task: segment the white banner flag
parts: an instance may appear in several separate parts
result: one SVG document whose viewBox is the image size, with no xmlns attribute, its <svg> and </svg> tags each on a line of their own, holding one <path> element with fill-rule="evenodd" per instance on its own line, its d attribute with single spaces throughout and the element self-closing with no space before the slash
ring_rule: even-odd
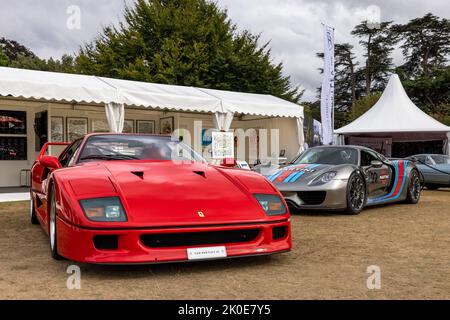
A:
<svg viewBox="0 0 450 320">
<path fill-rule="evenodd" d="M 324 74 L 321 91 L 321 119 L 323 134 L 323 144 L 327 145 L 333 143 L 334 119 L 334 48 L 334 30 L 331 26 L 324 25 Z"/>
</svg>

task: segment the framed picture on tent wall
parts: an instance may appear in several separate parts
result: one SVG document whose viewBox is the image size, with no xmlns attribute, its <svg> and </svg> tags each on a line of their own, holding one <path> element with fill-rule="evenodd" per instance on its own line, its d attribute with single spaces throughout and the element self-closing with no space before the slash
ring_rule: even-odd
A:
<svg viewBox="0 0 450 320">
<path fill-rule="evenodd" d="M 170 134 L 173 132 L 174 128 L 174 117 L 163 117 L 165 118 L 160 118 L 160 133 L 163 134 Z"/>
<path fill-rule="evenodd" d="M 70 142 L 82 137 L 88 132 L 88 118 L 69 117 L 67 119 L 66 117 L 67 127 L 67 141 Z"/>
<path fill-rule="evenodd" d="M 153 120 L 138 120 L 136 121 L 137 133 L 150 134 L 156 133 L 155 132 L 155 121 Z"/>
<path fill-rule="evenodd" d="M 95 133 L 99 133 L 101 132 L 106 133 L 104 132 L 109 132 L 109 126 L 106 119 L 92 119 L 91 122 L 91 132 Z"/>
<path fill-rule="evenodd" d="M 129 120 L 125 119 L 124 122 L 124 124 L 122 132 L 125 133 L 133 133 L 134 131 L 134 120 Z"/>
<path fill-rule="evenodd" d="M 26 135 L 26 111 L 20 111 L 0 110 L 0 134 L 21 134 Z"/>
<path fill-rule="evenodd" d="M 52 116 L 51 119 L 50 132 L 51 130 L 51 142 L 63 142 L 64 140 L 64 119 L 65 118 L 61 117 Z"/>
</svg>

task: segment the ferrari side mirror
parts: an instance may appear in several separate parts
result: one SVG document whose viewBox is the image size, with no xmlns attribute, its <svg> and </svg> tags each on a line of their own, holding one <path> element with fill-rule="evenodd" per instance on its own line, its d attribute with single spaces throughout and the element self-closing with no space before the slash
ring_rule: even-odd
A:
<svg viewBox="0 0 450 320">
<path fill-rule="evenodd" d="M 225 158 L 221 161 L 220 165 L 226 167 L 236 167 L 237 163 L 235 159 L 233 158 Z"/>
<path fill-rule="evenodd" d="M 378 168 L 382 167 L 383 163 L 382 161 L 378 160 L 372 160 L 370 164 L 372 166 L 370 167 Z"/>
<path fill-rule="evenodd" d="M 40 165 L 41 165 L 44 167 L 52 169 L 57 169 L 61 167 L 61 165 L 57 157 L 51 156 L 42 156 L 39 160 Z"/>
</svg>

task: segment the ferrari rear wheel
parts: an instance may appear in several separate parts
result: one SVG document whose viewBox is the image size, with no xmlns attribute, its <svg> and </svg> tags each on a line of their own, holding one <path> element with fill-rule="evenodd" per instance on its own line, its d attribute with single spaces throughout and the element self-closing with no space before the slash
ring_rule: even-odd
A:
<svg viewBox="0 0 450 320">
<path fill-rule="evenodd" d="M 358 172 L 353 172 L 348 180 L 347 187 L 347 204 L 346 213 L 351 214 L 359 214 L 363 209 L 366 203 L 367 194 L 366 190 L 366 186 L 363 176 Z"/>
<path fill-rule="evenodd" d="M 34 206 L 34 203 L 33 194 L 30 190 L 30 218 L 31 224 L 35 225 L 39 224 L 39 222 L 37 218 L 36 213 Z"/>
<path fill-rule="evenodd" d="M 407 195 L 405 202 L 411 204 L 415 204 L 419 201 L 420 197 L 421 190 L 421 186 L 419 174 L 417 170 L 413 169 L 410 174 L 410 179 L 409 177 Z"/>
<path fill-rule="evenodd" d="M 64 258 L 58 254 L 57 235 L 56 210 L 55 195 L 55 188 L 53 183 L 51 190 L 50 197 L 49 220 L 49 236 L 50 248 L 52 257 L 56 260 L 60 260 Z"/>
</svg>

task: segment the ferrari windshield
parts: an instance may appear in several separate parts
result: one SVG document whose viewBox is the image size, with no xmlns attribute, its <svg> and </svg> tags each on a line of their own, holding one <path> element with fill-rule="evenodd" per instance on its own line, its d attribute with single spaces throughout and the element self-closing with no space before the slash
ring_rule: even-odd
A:
<svg viewBox="0 0 450 320">
<path fill-rule="evenodd" d="M 330 164 L 334 165 L 345 164 L 358 164 L 358 152 L 356 149 L 344 147 L 316 147 L 307 150 L 297 158 L 294 162 L 296 164 Z"/>
<path fill-rule="evenodd" d="M 131 135 L 109 134 L 107 135 L 94 135 L 88 138 L 82 150 L 79 158 L 80 162 L 100 160 L 162 160 L 187 161 L 206 162 L 201 156 L 185 144 L 177 140 L 173 140 L 169 137 L 146 135 Z"/>
</svg>

